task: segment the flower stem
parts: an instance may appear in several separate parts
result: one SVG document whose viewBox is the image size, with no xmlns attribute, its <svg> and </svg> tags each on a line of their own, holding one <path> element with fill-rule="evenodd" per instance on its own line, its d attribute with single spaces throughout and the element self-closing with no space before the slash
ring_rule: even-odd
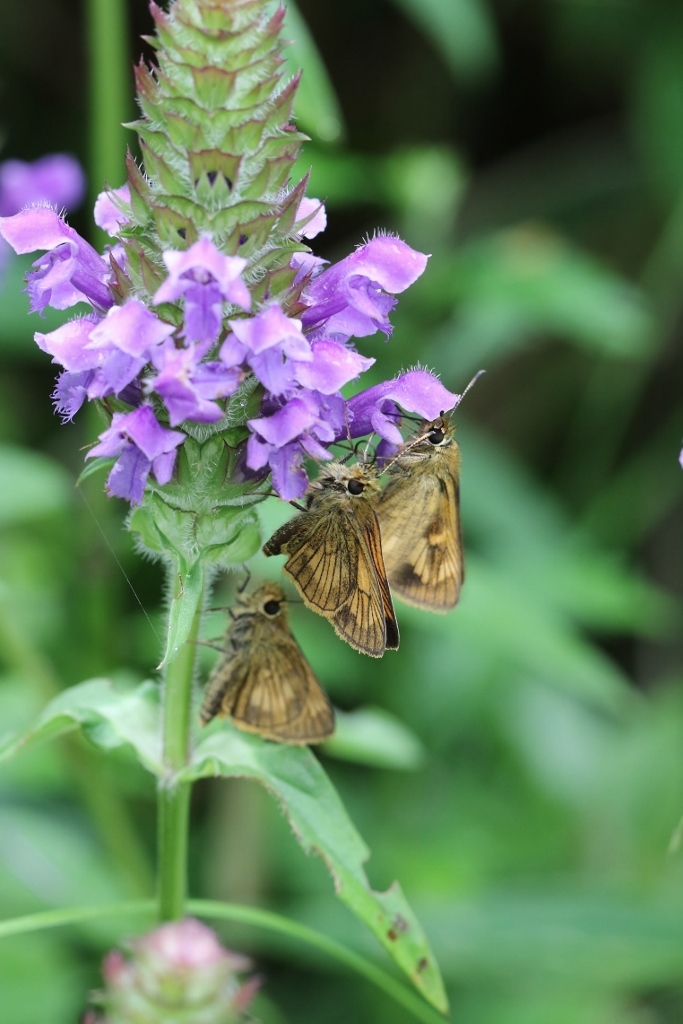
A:
<svg viewBox="0 0 683 1024">
<path fill-rule="evenodd" d="M 163 754 L 166 772 L 158 782 L 158 883 L 159 913 L 160 920 L 175 920 L 184 917 L 187 892 L 187 855 L 191 783 L 176 783 L 176 773 L 187 764 L 189 753 L 192 689 L 196 651 L 195 641 L 199 626 L 202 603 L 200 599 L 192 624 L 187 641 L 166 668 L 163 719 Z M 182 600 L 183 582 L 181 576 L 174 570 L 175 587 L 173 601 Z"/>
<path fill-rule="evenodd" d="M 132 88 L 131 60 L 128 51 L 126 5 L 125 0 L 88 0 L 86 9 L 87 13 L 88 51 L 90 56 L 89 79 L 90 190 L 93 202 L 106 183 L 115 188 L 123 181 L 125 173 L 124 157 L 126 142 L 126 132 L 122 125 L 134 112 Z M 100 241 L 110 240 L 102 233 Z"/>
</svg>

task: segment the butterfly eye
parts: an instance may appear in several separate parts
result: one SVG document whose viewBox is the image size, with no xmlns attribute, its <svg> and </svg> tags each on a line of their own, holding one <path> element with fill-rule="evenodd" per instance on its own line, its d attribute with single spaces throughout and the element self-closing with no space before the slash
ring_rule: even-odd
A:
<svg viewBox="0 0 683 1024">
<path fill-rule="evenodd" d="M 350 494 L 354 496 L 357 496 L 363 493 L 365 486 L 361 481 L 354 479 L 350 479 L 347 484 L 347 489 Z"/>
<path fill-rule="evenodd" d="M 431 430 L 428 436 L 429 442 L 434 445 L 439 445 L 443 443 L 445 435 L 443 430 L 439 428 Z"/>
<path fill-rule="evenodd" d="M 263 609 L 264 613 L 272 618 L 280 612 L 281 602 L 276 600 L 269 600 L 264 604 Z"/>
</svg>

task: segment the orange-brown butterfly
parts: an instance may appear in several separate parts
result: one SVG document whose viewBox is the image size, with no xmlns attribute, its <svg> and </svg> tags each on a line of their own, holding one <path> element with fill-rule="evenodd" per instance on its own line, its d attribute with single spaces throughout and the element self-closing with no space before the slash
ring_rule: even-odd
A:
<svg viewBox="0 0 683 1024">
<path fill-rule="evenodd" d="M 306 605 L 329 620 L 340 637 L 360 652 L 381 658 L 386 648 L 397 649 L 399 644 L 399 633 L 383 561 L 380 531 L 375 509 L 380 496 L 380 489 L 374 471 L 359 464 L 350 467 L 333 462 L 326 465 L 309 487 L 307 508 L 275 532 L 262 550 L 267 556 L 283 554 L 289 556 L 283 568 L 296 585 Z"/>
<path fill-rule="evenodd" d="M 445 612 L 456 606 L 464 578 L 464 562 L 460 523 L 459 500 L 460 451 L 449 416 L 442 413 L 436 420 L 423 422 L 414 438 L 407 441 L 387 467 L 390 479 L 382 493 L 377 512 L 380 523 L 385 564 L 391 588 L 407 603 L 436 612 Z M 480 370 L 459 398 L 456 407 L 480 375 Z"/>
<path fill-rule="evenodd" d="M 281 587 L 273 583 L 264 583 L 250 595 L 239 595 L 236 604 L 230 611 L 232 620 L 225 637 L 224 656 L 211 673 L 200 713 L 200 721 L 204 726 L 216 716 L 230 716 L 237 727 L 275 741 L 293 744 L 319 743 L 334 732 L 334 712 L 328 699 L 314 675 L 288 626 L 285 594 Z"/>
</svg>

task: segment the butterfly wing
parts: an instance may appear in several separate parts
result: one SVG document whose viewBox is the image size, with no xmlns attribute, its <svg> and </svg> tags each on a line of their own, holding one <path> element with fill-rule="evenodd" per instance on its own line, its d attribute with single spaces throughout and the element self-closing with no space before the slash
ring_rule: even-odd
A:
<svg viewBox="0 0 683 1024">
<path fill-rule="evenodd" d="M 283 571 L 291 577 L 307 605 L 330 620 L 339 636 L 359 651 L 377 657 L 383 656 L 389 638 L 393 647 L 398 645 L 398 632 L 381 556 L 381 544 L 377 519 L 372 507 L 359 500 L 349 509 L 339 504 L 328 504 L 325 514 L 311 515 L 304 513 L 294 521 L 296 529 L 282 540 L 277 534 L 265 548 L 267 554 L 281 552 L 289 555 Z"/>
<path fill-rule="evenodd" d="M 457 602 L 464 577 L 464 567 L 460 527 L 458 477 L 453 473 L 418 472 L 411 475 L 400 475 L 390 481 L 383 492 L 378 511 L 382 535 L 382 546 L 388 579 L 395 592 L 408 603 L 437 612 L 445 612 L 454 607 Z"/>
<path fill-rule="evenodd" d="M 228 700 L 223 702 L 222 713 L 231 715 L 235 725 L 244 730 L 258 733 L 272 740 L 296 744 L 319 743 L 334 732 L 334 713 L 330 703 L 291 633 L 270 622 L 264 622 L 255 637 L 246 672 L 238 685 L 231 688 Z"/>
</svg>

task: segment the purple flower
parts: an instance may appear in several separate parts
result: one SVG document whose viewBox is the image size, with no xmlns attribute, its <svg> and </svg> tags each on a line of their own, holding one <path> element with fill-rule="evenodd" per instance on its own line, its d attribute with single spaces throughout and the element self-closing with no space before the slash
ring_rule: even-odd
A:
<svg viewBox="0 0 683 1024">
<path fill-rule="evenodd" d="M 284 499 L 289 501 L 302 496 L 306 489 L 308 479 L 302 464 L 304 452 L 318 460 L 330 459 L 333 455 L 323 446 L 332 442 L 338 432 L 342 432 L 344 413 L 344 402 L 340 395 L 327 396 L 314 392 L 303 391 L 271 415 L 247 421 L 253 432 L 247 443 L 247 466 L 254 471 L 269 465 L 272 471 L 274 489 Z"/>
<path fill-rule="evenodd" d="M 297 393 L 300 386 L 327 394 L 332 394 L 373 364 L 375 360 L 363 357 L 353 350 L 333 341 L 317 341 L 312 344 L 304 337 L 301 321 L 287 317 L 278 305 L 273 305 L 252 318 L 230 321 L 232 331 L 221 348 L 220 357 L 227 365 L 235 365 L 246 361 L 258 379 L 272 395 L 291 397 Z"/>
<path fill-rule="evenodd" d="M 294 253 L 290 261 L 290 267 L 297 270 L 293 285 L 299 284 L 308 274 L 313 278 L 319 275 L 322 271 L 323 266 L 330 262 L 329 261 L 309 253 Z"/>
<path fill-rule="evenodd" d="M 262 384 L 274 395 L 284 395 L 292 389 L 296 380 L 295 372 L 297 363 L 313 360 L 310 343 L 304 338 L 300 321 L 287 317 L 278 305 L 272 305 L 252 318 L 229 321 L 233 333 L 228 336 L 219 353 L 221 359 L 228 365 L 235 365 L 246 361 Z"/>
<path fill-rule="evenodd" d="M 303 326 L 316 330 L 314 335 L 330 337 L 343 342 L 352 336 L 361 337 L 373 334 L 379 329 L 388 335 L 391 331 L 388 314 L 397 302 L 392 296 L 403 291 L 421 275 L 425 268 L 428 257 L 413 250 L 398 238 L 387 235 L 379 235 L 360 247 L 353 253 L 314 278 L 304 291 L 303 300 L 309 305 L 302 315 Z"/>
<path fill-rule="evenodd" d="M 460 396 L 448 391 L 433 373 L 422 369 L 412 369 L 395 378 L 362 391 L 347 402 L 347 417 L 351 437 L 359 437 L 374 432 L 392 444 L 401 444 L 402 437 L 396 425 L 399 415 L 398 405 L 408 412 L 416 413 L 427 420 L 432 420 L 456 405 Z M 344 432 L 338 432 L 337 439 L 346 436 Z"/>
<path fill-rule="evenodd" d="M 333 341 L 322 340 L 314 341 L 311 347 L 313 358 L 310 362 L 296 363 L 295 380 L 306 388 L 328 395 L 338 392 L 342 386 L 357 377 L 375 363 L 375 359 L 363 357 L 352 349 Z"/>
<path fill-rule="evenodd" d="M 327 225 L 327 218 L 324 205 L 320 200 L 306 197 L 302 199 L 297 212 L 297 224 L 308 217 L 307 224 L 296 233 L 302 236 L 310 239 L 324 231 Z"/>
<path fill-rule="evenodd" d="M 150 354 L 175 330 L 172 326 L 163 322 L 137 300 L 131 298 L 125 305 L 112 307 L 103 319 L 94 314 L 76 319 L 47 334 L 36 332 L 35 339 L 39 347 L 53 356 L 53 360 L 72 373 L 92 372 L 88 378 L 79 377 L 78 388 L 86 387 L 88 398 L 100 398 L 110 394 L 121 394 L 138 376 L 150 359 Z M 70 419 L 80 406 L 80 401 L 76 406 L 69 377 L 63 382 L 60 377 L 56 398 L 57 410 Z M 65 405 L 62 395 L 68 392 L 69 398 Z"/>
<path fill-rule="evenodd" d="M 154 295 L 153 304 L 177 301 L 181 296 L 185 296 L 185 338 L 191 342 L 214 343 L 221 329 L 223 300 L 247 310 L 251 307 L 251 296 L 240 275 L 248 261 L 238 257 L 228 257 L 219 252 L 210 239 L 205 237 L 201 239 L 184 252 L 168 251 L 162 254 L 170 275 Z"/>
<path fill-rule="evenodd" d="M 50 154 L 30 163 L 15 159 L 0 162 L 0 216 L 5 217 L 18 213 L 23 207 L 39 203 L 47 203 L 58 208 L 63 207 L 71 209 L 80 206 L 85 190 L 85 176 L 79 163 L 75 158 L 65 154 Z"/>
<path fill-rule="evenodd" d="M 141 502 L 150 470 L 162 486 L 170 480 L 175 462 L 176 448 L 184 442 L 186 435 L 179 431 L 168 430 L 159 424 L 150 406 L 142 406 L 130 413 L 115 413 L 110 427 L 100 435 L 100 442 L 87 454 L 86 458 L 119 456 L 109 475 L 107 484 L 108 494 L 125 498 L 135 505 Z"/>
<path fill-rule="evenodd" d="M 149 390 L 154 390 L 162 397 L 168 411 L 171 426 L 175 426 L 187 419 L 199 422 L 216 422 L 224 416 L 224 410 L 213 400 L 231 396 L 237 389 L 243 375 L 239 367 L 227 367 L 221 362 L 200 362 L 200 350 L 194 346 L 178 349 L 171 341 L 152 354 L 154 364 L 160 373 L 149 382 Z"/>
<path fill-rule="evenodd" d="M 88 390 L 92 383 L 95 373 L 94 369 L 80 372 L 74 372 L 66 371 L 57 378 L 55 389 L 52 396 L 55 410 L 62 418 L 64 422 L 71 421 L 88 396 Z"/>
<path fill-rule="evenodd" d="M 42 312 L 47 305 L 63 310 L 80 301 L 87 301 L 96 308 L 105 310 L 113 305 L 113 297 L 109 288 L 110 268 L 103 258 L 48 205 L 26 209 L 12 216 L 0 218 L 0 234 L 17 253 L 27 253 L 41 248 L 48 252 L 33 264 L 35 269 L 27 276 L 27 289 L 31 302 L 31 312 Z"/>
<path fill-rule="evenodd" d="M 130 203 L 130 190 L 128 184 L 124 184 L 121 188 L 101 192 L 95 202 L 94 211 L 94 219 L 96 224 L 109 235 L 113 237 L 117 236 L 122 225 L 129 222 L 130 218 L 124 210 L 126 205 Z"/>
</svg>

